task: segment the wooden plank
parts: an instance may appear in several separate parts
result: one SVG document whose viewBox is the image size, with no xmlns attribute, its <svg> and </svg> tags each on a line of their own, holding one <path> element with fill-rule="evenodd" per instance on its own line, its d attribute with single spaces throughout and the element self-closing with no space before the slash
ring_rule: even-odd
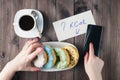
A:
<svg viewBox="0 0 120 80">
<path fill-rule="evenodd" d="M 44 19 L 44 29 L 42 35 L 43 33 L 42 41 L 56 41 L 57 40 L 55 32 L 53 28 L 52 22 L 55 20 L 55 4 L 54 4 L 56 0 L 38 0 L 38 10 L 39 10 L 43 13 Z M 51 73 L 45 72 L 39 72 L 38 75 L 38 80 L 55 80 L 56 74 L 55 72 L 49 72 Z"/>
<path fill-rule="evenodd" d="M 110 13 L 110 6 L 111 2 L 106 0 L 96 1 L 92 0 L 88 2 L 87 1 L 87 0 L 86 1 L 87 5 L 88 8 L 92 10 L 95 20 L 97 25 L 99 25 L 103 26 L 103 31 L 101 43 L 100 49 L 100 53 L 99 57 L 101 57 L 104 61 L 105 63 L 102 74 L 103 76 L 103 80 L 113 80 L 115 79 L 111 79 L 110 75 L 111 76 L 110 72 L 111 74 L 111 64 L 112 66 L 111 61 L 111 56 L 110 52 L 111 54 L 111 49 L 110 49 L 112 46 L 110 41 L 111 39 L 110 34 L 111 34 L 110 30 L 111 30 Z"/>
<path fill-rule="evenodd" d="M 38 0 L 38 5 L 37 3 L 38 7 L 38 10 L 42 12 L 44 17 L 44 29 L 42 34 L 43 36 L 42 37 L 42 41 L 57 41 L 57 38 L 53 27 L 52 22 L 55 21 L 55 1 L 57 0 L 48 0 L 50 1 L 46 0 L 42 1 L 44 0 Z"/>
<path fill-rule="evenodd" d="M 119 70 L 120 64 L 120 31 L 119 33 L 120 29 L 120 21 L 119 16 L 120 18 L 120 12 L 119 7 L 120 1 L 118 0 L 115 1 L 111 0 L 110 2 L 110 6 L 108 7 L 110 10 L 109 16 L 110 15 L 109 17 L 110 21 L 110 33 L 109 31 L 110 39 L 109 37 L 110 41 L 110 44 L 109 42 L 110 47 L 110 51 L 109 55 L 111 55 L 110 58 L 111 64 L 109 65 L 111 65 L 110 69 L 111 67 L 111 72 L 110 76 L 111 80 L 119 80 L 120 78 L 119 73 L 120 75 L 120 68 Z M 108 69 L 107 70 L 108 72 Z"/>
<path fill-rule="evenodd" d="M 1 71 L 3 67 L 2 63 L 3 64 L 4 59 L 4 55 L 2 51 L 3 47 L 2 48 L 3 36 L 3 20 L 2 22 L 3 16 L 3 4 L 2 6 L 3 0 L 1 0 L 0 5 L 1 14 L 0 15 L 1 15 L 0 18 L 0 29 L 1 27 L 0 32 L 0 71 Z"/>
<path fill-rule="evenodd" d="M 1 2 L 0 0 L 1 5 L 0 9 L 1 7 L 0 11 L 1 9 L 1 15 L 0 22 L 1 28 L 0 26 L 1 30 L 0 32 L 1 32 L 0 38 L 1 36 L 1 43 L 0 47 L 1 45 L 0 49 L 1 47 L 0 52 L 0 57 L 1 55 L 0 60 L 0 67 L 1 69 L 4 68 L 4 67 L 8 61 L 10 61 L 16 54 L 17 52 L 18 54 L 18 46 L 12 42 L 12 38 L 14 34 L 12 23 L 13 24 L 12 18 L 13 20 L 13 14 L 12 16 L 13 12 L 12 13 L 13 6 L 11 5 L 12 3 L 12 1 L 10 0 L 9 1 L 5 0 L 1 0 Z M 16 79 L 16 77 L 13 78 Z"/>
<path fill-rule="evenodd" d="M 60 12 L 56 12 L 59 11 L 59 10 L 62 11 L 62 8 L 61 9 L 59 8 L 63 5 L 61 4 L 66 5 L 65 4 L 67 5 L 67 3 L 65 0 L 66 3 L 64 4 L 64 1 L 61 1 L 56 2 L 51 0 L 49 1 L 45 1 L 47 0 L 41 1 L 39 0 L 38 5 L 40 7 L 38 7 L 44 14 L 45 15 L 46 14 L 48 18 L 48 20 L 46 19 L 47 22 L 45 26 L 45 31 L 43 35 L 47 35 L 48 38 L 48 36 L 53 38 L 50 39 L 46 41 L 54 40 L 53 41 L 57 40 L 54 29 L 53 28 L 52 22 L 55 21 L 55 16 L 57 21 L 58 20 L 69 16 L 70 16 L 72 11 L 74 10 L 71 10 L 70 12 L 70 9 L 67 8 L 66 6 L 64 7 L 68 9 L 66 10 L 67 12 L 68 14 L 68 15 L 63 14 L 65 13 L 67 13 L 65 12 L 63 13 L 61 11 L 61 15 Z M 65 71 L 63 72 L 56 72 L 56 76 L 55 77 L 55 73 L 41 73 L 40 71 L 38 78 L 40 77 L 40 79 L 55 79 L 58 80 L 62 78 L 60 77 L 64 75 L 63 79 L 67 79 L 69 76 L 65 76 L 66 73 L 69 75 L 69 73 Z M 50 25 L 50 28 L 48 28 L 48 25 Z M 45 33 L 47 30 L 47 34 Z M 69 4 L 71 2 L 70 0 Z M 58 75 L 61 74 L 61 76 Z M 60 5 L 59 2 L 61 3 Z M 47 77 L 42 77 L 45 76 Z M 71 7 L 73 7 L 72 5 Z M 56 11 L 54 10 L 56 9 Z M 68 12 L 67 10 L 69 10 Z M 58 16 L 59 14 L 59 18 Z M 72 74 L 71 72 L 70 74 Z M 70 7 L 70 4 L 69 5 Z M 51 77 L 52 75 L 52 78 Z"/>
<path fill-rule="evenodd" d="M 118 61 L 120 61 L 118 57 L 119 57 L 119 35 L 118 37 L 119 33 L 119 25 L 118 27 L 119 23 L 118 15 L 119 10 L 118 12 L 119 8 L 118 10 L 119 1 L 115 1 L 99 0 L 98 1 L 94 0 L 89 0 L 91 1 L 83 0 L 86 2 L 84 2 L 87 7 L 87 9 L 91 9 L 92 11 L 97 25 L 102 25 L 103 27 L 103 33 L 100 49 L 100 54 L 99 56 L 105 61 L 105 65 L 103 69 L 102 76 L 103 74 L 103 80 L 118 80 L 120 79 L 118 75 L 116 75 L 120 73 L 120 71 L 118 69 L 119 64 L 120 62 Z M 114 65 L 118 65 L 118 66 L 114 66 Z M 118 21 L 115 20 L 118 19 Z M 77 0 L 79 1 L 81 0 Z M 114 44 L 113 42 L 114 40 Z M 81 79 L 80 77 L 79 79 Z"/>
<path fill-rule="evenodd" d="M 78 64 L 76 68 L 75 69 L 75 73 L 74 80 L 89 80 L 87 75 L 86 74 L 84 67 L 84 65 L 83 61 L 84 57 L 82 55 L 84 42 L 85 36 L 85 34 L 81 34 L 83 35 L 80 35 L 76 37 L 75 38 L 75 43 L 79 51 L 79 56 L 80 56 Z M 88 8 L 86 2 L 83 0 L 75 0 L 75 14 L 79 14 L 80 13 L 88 10 Z"/>
<path fill-rule="evenodd" d="M 18 7 L 17 10 L 25 8 L 23 9 L 36 9 L 37 8 L 36 4 L 37 6 L 37 0 L 19 0 L 21 1 L 17 0 L 16 0 L 16 4 L 19 4 L 17 6 Z M 32 79 L 37 80 L 37 74 L 39 73 L 35 72 L 20 72 L 18 73 L 19 77 L 19 80 L 34 80 Z M 19 52 L 21 50 L 27 40 L 28 39 L 19 38 L 19 45 L 20 43 L 19 48 Z M 20 5 L 19 5 L 20 2 L 22 4 Z M 14 1 L 15 0 L 13 0 L 13 1 Z M 16 9 L 16 8 L 15 7 L 15 9 Z"/>
<path fill-rule="evenodd" d="M 10 18 L 11 13 L 9 13 L 9 11 L 10 9 L 6 6 L 4 5 L 8 5 L 10 7 L 11 7 L 9 1 L 8 4 L 6 4 L 6 1 L 1 1 L 1 12 L 3 13 L 0 15 L 5 17 L 1 17 L 1 54 L 0 52 L 1 56 L 1 60 L 2 60 L 1 64 L 1 68 L 3 68 L 8 61 L 10 60 L 9 55 L 10 57 L 10 38 L 9 37 L 11 32 L 8 30 L 11 29 L 11 26 L 8 26 L 12 24 L 10 22 L 11 16 Z"/>
<path fill-rule="evenodd" d="M 74 13 L 74 0 L 68 0 L 70 1 L 66 0 L 56 0 L 56 20 L 58 20 L 66 18 L 72 16 Z M 74 69 L 70 69 L 72 70 L 68 70 L 60 72 L 56 72 L 56 80 L 73 80 L 74 76 Z M 64 41 L 67 42 L 74 44 L 74 38 L 72 38 L 70 39 Z"/>
</svg>

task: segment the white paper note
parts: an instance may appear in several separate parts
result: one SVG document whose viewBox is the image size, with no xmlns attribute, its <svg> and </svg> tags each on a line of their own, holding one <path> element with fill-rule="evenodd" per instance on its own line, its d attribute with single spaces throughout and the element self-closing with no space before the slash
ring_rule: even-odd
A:
<svg viewBox="0 0 120 80">
<path fill-rule="evenodd" d="M 89 24 L 95 24 L 95 23 L 91 10 L 84 12 L 70 17 L 54 22 L 53 21 L 53 25 L 58 39 L 60 41 L 62 41 L 76 36 L 86 33 L 88 23 Z"/>
</svg>

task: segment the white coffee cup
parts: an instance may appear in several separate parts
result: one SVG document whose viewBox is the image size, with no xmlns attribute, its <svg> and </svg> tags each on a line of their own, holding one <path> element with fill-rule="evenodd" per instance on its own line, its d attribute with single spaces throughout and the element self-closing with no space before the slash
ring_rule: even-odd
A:
<svg viewBox="0 0 120 80">
<path fill-rule="evenodd" d="M 38 30 L 41 34 L 43 30 L 43 23 L 44 25 L 43 20 L 43 16 L 41 12 L 37 10 L 33 9 L 24 9 L 17 11 L 17 13 L 15 15 L 13 24 L 14 26 L 15 33 L 19 36 L 25 38 L 31 38 L 38 37 Z M 29 20 L 30 18 L 32 21 L 32 23 L 29 22 Z M 27 21 L 29 23 L 24 23 L 24 21 Z M 32 24 L 30 28 L 28 25 L 30 24 Z M 36 14 L 31 13 L 33 12 Z M 24 25 L 29 24 L 26 26 Z M 25 19 L 28 18 L 29 18 L 29 19 Z"/>
<path fill-rule="evenodd" d="M 18 18 L 16 22 L 12 24 L 17 25 L 20 27 L 18 28 L 24 31 L 30 31 L 36 28 L 36 23 L 37 25 L 36 20 L 36 19 L 32 13 L 31 11 L 31 13 L 27 13 L 23 14 L 21 13 Z"/>
</svg>

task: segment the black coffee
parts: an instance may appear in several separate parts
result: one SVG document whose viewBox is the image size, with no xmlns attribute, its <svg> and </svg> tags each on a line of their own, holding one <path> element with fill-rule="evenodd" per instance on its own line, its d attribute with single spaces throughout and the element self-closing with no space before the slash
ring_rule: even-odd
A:
<svg viewBox="0 0 120 80">
<path fill-rule="evenodd" d="M 20 28 L 26 31 L 27 31 L 33 28 L 34 26 L 34 19 L 30 16 L 26 15 L 22 17 L 21 17 L 19 22 Z"/>
</svg>

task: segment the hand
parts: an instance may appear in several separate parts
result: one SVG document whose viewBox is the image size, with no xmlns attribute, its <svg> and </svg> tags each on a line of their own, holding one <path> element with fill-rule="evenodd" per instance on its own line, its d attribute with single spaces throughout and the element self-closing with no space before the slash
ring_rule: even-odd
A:
<svg viewBox="0 0 120 80">
<path fill-rule="evenodd" d="M 40 54 L 40 52 L 44 49 L 40 47 L 42 46 L 39 42 L 38 44 L 38 39 L 37 38 L 32 40 L 27 41 L 27 42 L 24 46 L 20 53 L 11 61 L 7 63 L 7 64 L 0 73 L 0 80 L 11 80 L 16 71 L 39 71 L 39 68 L 33 67 L 32 67 L 31 63 L 34 58 L 39 54 Z"/>
<path fill-rule="evenodd" d="M 86 54 L 84 58 L 84 62 L 85 70 L 87 74 L 90 79 L 91 80 L 102 80 L 101 72 L 104 64 L 103 60 L 102 60 L 98 57 L 94 55 L 94 50 L 93 45 L 94 44 L 90 43 L 89 48 L 89 55 L 88 52 Z"/>
<path fill-rule="evenodd" d="M 33 67 L 32 68 L 31 61 L 44 49 L 40 47 L 42 46 L 39 42 L 38 44 L 38 40 L 36 37 L 35 39 L 27 41 L 23 48 L 20 52 L 13 60 L 8 63 L 9 65 L 10 63 L 11 68 L 15 70 L 16 71 L 39 71 L 39 68 Z"/>
</svg>

